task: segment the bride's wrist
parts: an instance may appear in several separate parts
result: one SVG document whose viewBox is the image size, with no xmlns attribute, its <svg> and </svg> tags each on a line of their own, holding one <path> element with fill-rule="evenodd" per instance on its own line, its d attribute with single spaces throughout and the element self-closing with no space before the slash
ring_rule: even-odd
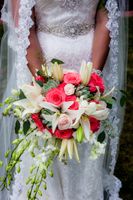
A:
<svg viewBox="0 0 133 200">
<path fill-rule="evenodd" d="M 101 76 L 103 75 L 102 70 L 94 68 L 93 67 L 92 72 L 93 72 L 97 73 L 100 77 Z"/>
</svg>

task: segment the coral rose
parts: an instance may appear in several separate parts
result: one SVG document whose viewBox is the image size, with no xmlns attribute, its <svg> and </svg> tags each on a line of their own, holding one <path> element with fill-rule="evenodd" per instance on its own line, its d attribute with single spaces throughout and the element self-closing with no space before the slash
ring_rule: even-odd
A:
<svg viewBox="0 0 133 200">
<path fill-rule="evenodd" d="M 64 88 L 66 85 L 66 83 L 62 82 L 64 83 L 59 84 L 57 88 L 58 89 L 65 93 Z"/>
<path fill-rule="evenodd" d="M 45 78 L 43 76 L 39 76 L 39 75 L 34 78 L 36 79 L 34 80 L 39 81 L 43 83 L 45 82 Z"/>
<path fill-rule="evenodd" d="M 90 80 L 88 84 L 90 92 L 96 92 L 97 90 L 96 86 L 99 87 L 100 92 L 103 93 L 105 89 L 104 85 L 104 81 L 103 80 L 98 74 L 94 73 L 91 75 L 91 76 Z"/>
<path fill-rule="evenodd" d="M 100 126 L 100 121 L 96 119 L 93 117 L 89 117 L 90 125 L 90 127 L 93 133 L 99 130 Z"/>
<path fill-rule="evenodd" d="M 65 93 L 57 88 L 52 88 L 54 89 L 49 90 L 46 95 L 45 98 L 46 101 L 56 105 L 59 106 L 60 106 L 65 99 L 65 95 L 66 97 Z"/>
<path fill-rule="evenodd" d="M 79 74 L 75 72 L 68 72 L 70 73 L 66 73 L 64 76 L 64 82 L 68 84 L 70 83 L 76 85 L 80 84 L 81 83 L 81 79 Z"/>
<path fill-rule="evenodd" d="M 69 139 L 73 137 L 72 134 L 73 136 L 73 130 L 72 129 L 62 130 L 56 129 L 53 135 L 57 138 L 64 139 Z"/>
<path fill-rule="evenodd" d="M 32 120 L 33 120 L 40 131 L 43 131 L 45 128 L 40 118 L 39 119 L 39 114 L 37 113 L 31 115 Z"/>
<path fill-rule="evenodd" d="M 79 108 L 79 103 L 75 100 L 77 100 L 77 97 L 74 95 L 70 95 L 72 96 L 66 96 L 65 101 L 73 101 L 74 102 L 69 108 L 69 109 L 74 110 L 78 110 Z"/>
</svg>

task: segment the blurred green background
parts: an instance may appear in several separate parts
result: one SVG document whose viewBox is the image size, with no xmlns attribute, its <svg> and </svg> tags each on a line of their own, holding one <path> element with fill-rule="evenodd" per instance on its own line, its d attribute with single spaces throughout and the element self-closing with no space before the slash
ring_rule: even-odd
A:
<svg viewBox="0 0 133 200">
<path fill-rule="evenodd" d="M 128 98 L 127 102 L 125 120 L 124 125 L 123 132 L 121 136 L 120 143 L 120 150 L 118 159 L 115 171 L 115 175 L 122 181 L 123 186 L 120 192 L 120 195 L 123 200 L 133 200 L 133 133 L 133 113 L 132 115 L 133 109 L 133 63 L 132 65 L 133 59 L 133 16 L 129 17 L 129 44 L 128 63 L 128 80 L 127 89 L 130 98 Z M 2 25 L 0 25 L 0 39 L 1 39 L 3 32 Z"/>
<path fill-rule="evenodd" d="M 129 98 L 127 100 L 126 112 L 125 117 L 124 126 L 122 134 L 120 140 L 120 150 L 118 159 L 115 171 L 116 176 L 120 178 L 123 184 L 123 186 L 120 192 L 120 196 L 125 200 L 133 200 L 133 15 L 129 17 L 129 39 L 128 58 L 128 64 L 127 83 L 127 89 Z"/>
</svg>

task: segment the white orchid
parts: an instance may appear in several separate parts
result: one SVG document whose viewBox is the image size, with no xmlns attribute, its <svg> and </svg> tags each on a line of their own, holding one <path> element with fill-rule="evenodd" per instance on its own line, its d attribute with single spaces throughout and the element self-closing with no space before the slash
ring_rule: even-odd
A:
<svg viewBox="0 0 133 200">
<path fill-rule="evenodd" d="M 92 148 L 91 151 L 90 158 L 94 160 L 98 158 L 100 155 L 105 153 L 105 151 L 106 143 L 101 143 L 97 141 L 95 141 L 95 143 Z"/>
<path fill-rule="evenodd" d="M 92 71 L 92 63 L 91 62 L 85 63 L 87 62 L 83 60 L 81 66 L 80 70 L 80 74 L 81 80 L 84 85 L 87 85 L 90 79 Z"/>
<path fill-rule="evenodd" d="M 20 100 L 13 103 L 14 105 L 19 106 L 23 108 L 24 108 L 24 110 L 22 114 L 22 118 L 23 117 L 27 114 L 36 113 L 40 111 L 41 110 L 41 106 L 39 104 L 43 99 L 44 97 L 41 95 L 42 89 L 35 81 L 33 78 L 33 85 L 30 85 L 26 84 L 21 87 L 21 89 L 26 97 L 25 99 Z"/>
</svg>

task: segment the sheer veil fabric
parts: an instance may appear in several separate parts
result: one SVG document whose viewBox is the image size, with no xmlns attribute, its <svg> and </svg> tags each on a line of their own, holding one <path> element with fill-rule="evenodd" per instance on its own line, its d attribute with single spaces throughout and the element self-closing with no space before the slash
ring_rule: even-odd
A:
<svg viewBox="0 0 133 200">
<path fill-rule="evenodd" d="M 27 49 L 29 45 L 29 41 L 28 37 L 30 32 L 29 31 L 33 24 L 31 17 L 32 9 L 36 4 L 36 0 L 17 0 L 17 4 L 15 6 L 15 10 L 13 10 L 14 15 L 12 18 L 12 12 L 11 1 L 5 0 L 5 1 L 2 13 L 2 18 L 6 23 L 5 31 L 6 31 L 2 41 L 1 48 L 2 52 L 5 52 L 5 44 L 7 44 L 7 53 L 8 57 L 7 66 L 7 86 L 3 98 L 9 95 L 12 88 L 16 87 L 20 87 L 23 83 L 31 81 L 31 76 L 27 66 L 27 58 L 26 60 Z M 120 95 L 119 90 L 125 88 L 126 78 L 126 61 L 127 55 L 126 46 L 127 48 L 126 40 L 127 36 L 125 30 L 125 21 L 123 15 L 124 15 L 125 1 L 123 0 L 119 2 L 116 0 L 106 0 L 106 8 L 108 11 L 108 19 L 107 27 L 110 31 L 111 42 L 110 43 L 110 50 L 108 58 L 105 66 L 103 71 L 103 75 L 107 85 L 111 88 L 114 86 L 117 88 L 115 95 L 119 100 Z M 121 182 L 118 178 L 114 176 L 114 169 L 116 164 L 119 147 L 119 140 L 123 123 L 124 109 L 121 109 L 118 101 L 114 106 L 114 107 L 110 116 L 110 121 L 113 125 L 113 129 L 114 137 L 109 138 L 106 153 L 104 160 L 103 175 L 103 180 L 106 200 L 119 200 L 119 191 L 121 187 Z M 11 118 L 5 121 L 2 117 L 0 118 L 1 122 L 0 131 L 1 136 L 0 145 L 0 149 L 2 153 L 0 155 L 0 159 L 4 160 L 4 153 L 10 146 L 13 130 L 12 132 L 13 124 L 13 120 Z M 9 192 L 5 191 L 0 192 L 0 199 L 9 199 Z M 5 55 L 1 54 L 1 72 L 3 72 L 4 62 L 4 56 Z M 4 170 L 0 170 L 0 175 L 4 173 Z M 5 162 L 6 165 L 6 159 Z"/>
</svg>

